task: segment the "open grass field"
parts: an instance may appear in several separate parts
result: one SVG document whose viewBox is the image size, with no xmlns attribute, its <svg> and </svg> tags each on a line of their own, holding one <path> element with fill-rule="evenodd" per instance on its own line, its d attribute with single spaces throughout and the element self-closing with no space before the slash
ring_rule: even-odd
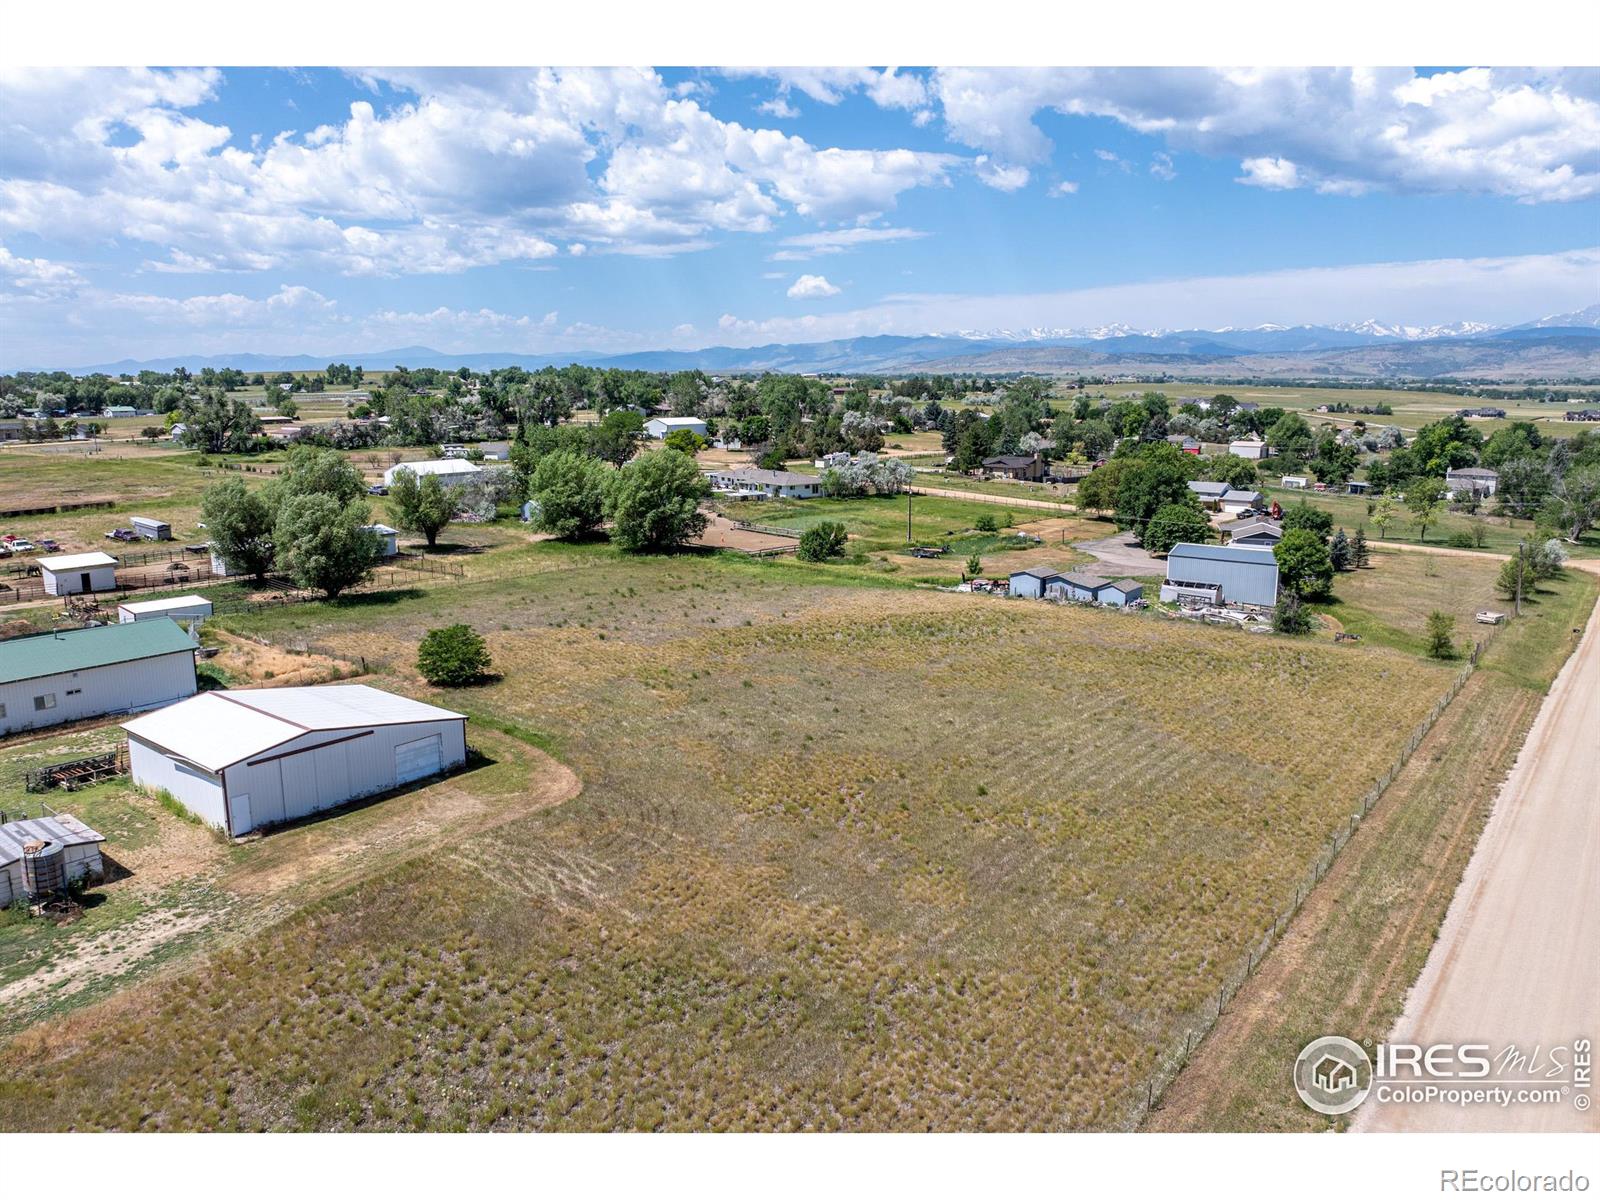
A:
<svg viewBox="0 0 1600 1200">
<path fill-rule="evenodd" d="M 420 693 L 409 659 L 419 634 L 446 618 L 473 623 L 489 637 L 499 680 L 438 697 L 475 718 L 468 737 L 494 764 L 400 799 L 424 840 L 397 839 L 369 871 L 361 850 L 307 844 L 388 814 L 390 801 L 223 851 L 212 892 L 267 898 L 207 926 L 224 930 L 189 965 L 70 1012 L 55 1008 L 0 1048 L 0 1128 L 751 1128 L 958 1129 L 1105 1128 L 1121 1125 L 1156 1051 L 1284 903 L 1304 867 L 1446 684 L 1450 671 L 1383 647 L 1291 642 L 1098 613 L 878 586 L 866 572 L 705 556 L 628 560 L 605 547 L 538 544 L 508 550 L 516 574 L 383 602 L 300 606 L 220 623 L 318 654 L 365 659 L 393 685 Z M 549 748 L 584 781 L 582 795 L 528 812 L 515 808 L 532 766 L 512 760 L 530 742 Z M 433 807 L 446 794 L 504 816 L 489 827 L 443 819 Z M 1194 705 L 1196 679 L 1228 704 Z M 1360 736 L 1328 735 L 1327 710 Z M 241 856 L 274 855 L 271 871 Z"/>
<path fill-rule="evenodd" d="M 1256 975 L 1246 984 L 1144 1127 L 1162 1131 L 1312 1131 L 1345 1124 L 1310 1112 L 1289 1084 L 1288 1066 L 1307 1040 L 1330 1032 L 1373 1042 L 1388 1036 L 1403 1006 L 1405 994 L 1423 967 L 1503 778 L 1517 755 L 1544 694 L 1577 643 L 1572 630 L 1583 626 L 1600 587 L 1592 576 L 1570 570 L 1521 621 L 1511 624 L 1486 651 L 1482 664 L 1350 843 Z"/>
<path fill-rule="evenodd" d="M 1501 564 L 1497 559 L 1474 556 L 1444 556 L 1404 550 L 1372 550 L 1372 568 L 1337 574 L 1334 583 L 1335 600 L 1314 605 L 1314 610 L 1334 618 L 1342 628 L 1372 642 L 1418 654 L 1426 652 L 1426 623 L 1429 613 L 1439 610 L 1454 618 L 1458 645 L 1470 645 L 1472 640 L 1486 637 L 1490 627 L 1475 624 L 1475 613 L 1483 609 L 1510 612 L 1512 604 L 1496 596 L 1493 586 Z"/>
<path fill-rule="evenodd" d="M 1303 412 L 1314 426 L 1321 420 L 1345 426 L 1359 419 L 1370 425 L 1394 424 L 1408 434 L 1466 407 L 1499 407 L 1507 412 L 1505 419 L 1473 420 L 1485 437 L 1513 420 L 1533 421 L 1545 436 L 1570 436 L 1589 426 L 1561 419 L 1566 409 L 1585 406 L 1577 402 L 1547 404 L 1534 401 L 1458 396 L 1451 393 L 1373 388 L 1327 388 L 1263 385 L 1227 385 L 1205 382 L 1152 385 L 1118 384 L 1095 390 L 1111 396 L 1138 396 L 1149 390 L 1162 391 L 1177 404 L 1179 396 L 1208 396 L 1224 392 L 1242 401 Z M 1393 416 L 1381 417 L 1351 413 L 1316 413 L 1318 406 L 1342 403 L 1357 407 L 1387 403 L 1393 410 Z"/>
<path fill-rule="evenodd" d="M 1425 543 L 1404 501 L 1394 501 L 1397 518 L 1381 532 L 1368 512 L 1369 506 L 1377 502 L 1374 497 L 1326 494 L 1307 489 L 1290 489 L 1268 486 L 1261 489 L 1269 500 L 1277 500 L 1285 509 L 1301 501 L 1333 514 L 1335 527 L 1343 526 L 1352 536 L 1357 526 L 1365 526 L 1368 539 L 1444 546 L 1452 533 L 1472 533 L 1474 518 L 1463 513 L 1446 512 L 1426 530 Z M 1485 537 L 1482 549 L 1499 554 L 1515 554 L 1519 539 L 1532 539 L 1535 533 L 1534 522 L 1484 513 L 1476 519 L 1482 522 Z M 1600 529 L 1592 529 L 1577 544 L 1567 544 L 1566 548 L 1573 557 L 1600 557 Z"/>
</svg>

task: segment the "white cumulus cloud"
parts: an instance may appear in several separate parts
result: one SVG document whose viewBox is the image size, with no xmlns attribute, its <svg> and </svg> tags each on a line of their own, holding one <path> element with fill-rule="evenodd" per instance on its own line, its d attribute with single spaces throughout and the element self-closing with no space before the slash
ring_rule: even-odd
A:
<svg viewBox="0 0 1600 1200">
<path fill-rule="evenodd" d="M 830 283 L 823 275 L 809 274 L 801 274 L 785 293 L 788 297 L 794 299 L 811 299 L 831 297 L 839 294 L 841 289 Z"/>
</svg>

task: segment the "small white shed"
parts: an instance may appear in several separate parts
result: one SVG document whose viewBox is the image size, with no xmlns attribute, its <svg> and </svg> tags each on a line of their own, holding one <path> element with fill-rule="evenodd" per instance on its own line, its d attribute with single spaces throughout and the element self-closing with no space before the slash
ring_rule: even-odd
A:
<svg viewBox="0 0 1600 1200">
<path fill-rule="evenodd" d="M 103 552 L 90 552 L 81 554 L 42 557 L 37 560 L 46 593 L 54 596 L 114 590 L 116 586 L 115 571 L 119 560 Z"/>
<path fill-rule="evenodd" d="M 142 540 L 164 541 L 173 539 L 170 523 L 146 517 L 132 517 L 130 521 L 130 526 L 136 535 Z"/>
<path fill-rule="evenodd" d="M 236 837 L 251 830 L 292 821 L 449 770 L 465 761 L 465 716 L 364 685 L 333 685 L 314 687 L 233 690 L 202 693 L 186 701 L 125 723 L 131 775 L 140 786 L 165 789 L 203 821 Z"/>
<path fill-rule="evenodd" d="M 214 612 L 211 601 L 195 594 L 164 599 L 124 603 L 118 606 L 118 620 L 123 624 L 166 617 L 170 617 L 192 633 L 194 627 Z"/>
<path fill-rule="evenodd" d="M 33 819 L 20 819 L 0 825 L 0 908 L 20 899 L 30 899 L 36 891 L 54 890 L 81 878 L 100 878 L 104 870 L 101 846 L 105 838 L 71 815 L 60 813 Z"/>
<path fill-rule="evenodd" d="M 397 539 L 399 531 L 382 523 L 362 526 L 363 531 L 373 533 L 383 541 L 382 557 L 387 558 L 392 558 L 398 555 Z"/>
</svg>

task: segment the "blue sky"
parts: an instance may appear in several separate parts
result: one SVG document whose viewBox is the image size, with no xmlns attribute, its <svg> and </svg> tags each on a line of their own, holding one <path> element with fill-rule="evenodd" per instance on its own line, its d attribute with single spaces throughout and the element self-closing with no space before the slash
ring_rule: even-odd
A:
<svg viewBox="0 0 1600 1200">
<path fill-rule="evenodd" d="M 956 330 L 1221 327 L 1269 322 L 1512 323 L 1600 301 L 1600 72 L 1503 70 L 780 69 L 733 73 L 714 70 L 183 70 L 7 71 L 0 75 L 0 365 L 66 365 L 193 352 L 355 353 L 421 343 L 443 351 L 608 351 Z"/>
</svg>

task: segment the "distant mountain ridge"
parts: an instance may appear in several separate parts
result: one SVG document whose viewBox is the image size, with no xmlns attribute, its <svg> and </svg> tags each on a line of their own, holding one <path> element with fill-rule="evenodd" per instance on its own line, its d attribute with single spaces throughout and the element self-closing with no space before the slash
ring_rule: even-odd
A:
<svg viewBox="0 0 1600 1200">
<path fill-rule="evenodd" d="M 1088 329 L 993 330 L 918 336 L 876 335 L 812 343 L 777 343 L 754 347 L 712 347 L 696 350 L 649 350 L 623 354 L 494 352 L 445 354 L 423 346 L 318 356 L 247 353 L 121 361 L 72 369 L 74 374 L 135 374 L 139 372 L 231 367 L 249 372 L 315 371 L 334 361 L 358 363 L 375 370 L 393 367 L 488 370 L 516 365 L 530 370 L 573 363 L 598 367 L 661 371 L 697 369 L 712 373 L 982 371 L 988 372 L 1086 370 L 1124 374 L 1271 375 L 1327 375 L 1338 378 L 1388 374 L 1423 378 L 1443 375 L 1508 373 L 1513 377 L 1600 375 L 1600 303 L 1575 312 L 1558 314 L 1514 326 L 1492 327 L 1470 322 L 1422 328 L 1366 321 L 1351 325 L 1263 325 L 1245 329 L 1140 331 L 1118 324 Z"/>
</svg>

